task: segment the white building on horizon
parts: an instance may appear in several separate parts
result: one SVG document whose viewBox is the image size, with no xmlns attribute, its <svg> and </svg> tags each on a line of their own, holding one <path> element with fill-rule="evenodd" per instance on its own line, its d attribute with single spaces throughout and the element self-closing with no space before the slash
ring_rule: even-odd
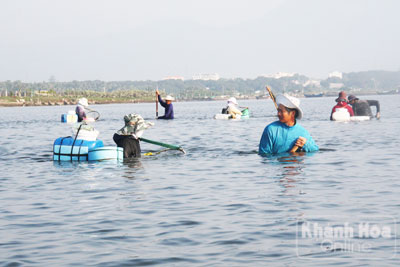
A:
<svg viewBox="0 0 400 267">
<path fill-rule="evenodd" d="M 262 77 L 278 79 L 284 77 L 293 77 L 296 73 L 279 72 L 278 72 L 274 74 L 269 74 L 261 75 Z"/>
<path fill-rule="evenodd" d="M 329 73 L 328 78 L 332 78 L 334 77 L 342 79 L 343 77 L 343 73 L 338 71 L 334 71 L 334 72 Z"/>
<path fill-rule="evenodd" d="M 316 80 L 310 80 L 312 79 L 308 80 L 304 83 L 303 84 L 304 87 L 310 86 L 321 87 L 320 81 Z"/>
<path fill-rule="evenodd" d="M 220 79 L 220 78 L 219 74 L 215 73 L 211 73 L 213 74 L 196 74 L 192 76 L 192 79 L 195 80 L 215 80 L 215 81 Z"/>
<path fill-rule="evenodd" d="M 184 81 L 184 77 L 180 76 L 166 76 L 168 77 L 164 77 L 163 80 L 180 80 Z"/>
<path fill-rule="evenodd" d="M 340 89 L 345 86 L 344 85 L 343 83 L 330 83 L 329 86 L 330 89 Z"/>
</svg>

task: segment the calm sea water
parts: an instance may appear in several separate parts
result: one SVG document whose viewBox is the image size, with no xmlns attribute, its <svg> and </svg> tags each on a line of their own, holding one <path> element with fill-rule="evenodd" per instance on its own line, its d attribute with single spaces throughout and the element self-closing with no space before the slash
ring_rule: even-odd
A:
<svg viewBox="0 0 400 267">
<path fill-rule="evenodd" d="M 257 154 L 259 140 L 265 126 L 276 119 L 273 103 L 269 100 L 240 101 L 240 105 L 250 107 L 252 118 L 240 121 L 220 121 L 212 119 L 214 114 L 220 112 L 225 102 L 183 102 L 174 104 L 176 121 L 155 121 L 155 104 L 131 104 L 97 105 L 91 107 L 101 112 L 101 119 L 95 124 L 105 145 L 113 145 L 112 134 L 122 127 L 124 114 L 135 112 L 154 121 L 156 125 L 145 132 L 144 137 L 168 143 L 182 145 L 188 153 L 169 151 L 130 162 L 70 163 L 59 164 L 52 161 L 52 144 L 57 137 L 71 135 L 69 125 L 60 123 L 60 116 L 74 106 L 0 108 L 0 264 L 4 266 L 89 266 L 156 265 L 179 266 L 255 266 L 278 265 L 291 266 L 352 265 L 397 265 L 399 257 L 396 253 L 400 204 L 399 129 L 400 96 L 370 96 L 366 98 L 380 100 L 382 120 L 353 123 L 339 123 L 329 121 L 330 110 L 335 103 L 333 98 L 315 98 L 301 99 L 305 118 L 300 122 L 312 135 L 322 151 L 312 154 L 293 156 L 284 154 L 278 156 L 262 157 Z M 345 225 L 354 230 L 354 235 L 329 235 L 329 229 L 340 230 Z M 159 147 L 142 142 L 142 151 L 158 151 Z"/>
</svg>

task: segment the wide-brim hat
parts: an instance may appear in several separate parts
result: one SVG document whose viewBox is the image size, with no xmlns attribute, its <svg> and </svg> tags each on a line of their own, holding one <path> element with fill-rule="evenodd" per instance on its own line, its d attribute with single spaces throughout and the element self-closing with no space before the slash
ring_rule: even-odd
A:
<svg viewBox="0 0 400 267">
<path fill-rule="evenodd" d="M 232 104 L 238 105 L 237 101 L 235 97 L 230 97 L 232 98 L 229 98 L 227 102 L 230 103 L 234 103 Z"/>
<path fill-rule="evenodd" d="M 351 102 L 353 100 L 358 100 L 360 99 L 355 96 L 355 95 L 351 95 L 348 97 L 348 101 Z"/>
<path fill-rule="evenodd" d="M 139 114 L 137 114 L 131 113 L 133 114 L 128 114 L 124 116 L 124 118 L 125 126 L 118 131 L 117 134 L 121 135 L 125 135 L 136 134 L 154 125 L 154 123 L 145 121 Z"/>
<path fill-rule="evenodd" d="M 131 122 L 137 123 L 139 121 L 143 120 L 143 119 L 140 115 L 132 113 L 133 114 L 128 114 L 124 116 L 124 120 L 125 124 L 129 124 Z"/>
<path fill-rule="evenodd" d="M 172 96 L 168 95 L 167 95 L 165 99 L 166 100 L 173 101 L 174 99 Z"/>
<path fill-rule="evenodd" d="M 282 104 L 284 106 L 288 108 L 295 109 L 298 111 L 298 115 L 297 119 L 299 119 L 299 120 L 303 117 L 303 113 L 300 107 L 300 101 L 299 99 L 289 95 L 285 94 L 281 95 L 279 95 L 276 97 L 276 101 L 278 105 Z"/>
<path fill-rule="evenodd" d="M 88 106 L 88 100 L 85 98 L 81 98 L 78 100 L 78 104 L 83 106 L 86 107 Z"/>
<path fill-rule="evenodd" d="M 339 91 L 338 98 L 334 101 L 339 102 L 347 102 L 347 96 L 346 92 L 342 91 L 340 93 Z"/>
</svg>

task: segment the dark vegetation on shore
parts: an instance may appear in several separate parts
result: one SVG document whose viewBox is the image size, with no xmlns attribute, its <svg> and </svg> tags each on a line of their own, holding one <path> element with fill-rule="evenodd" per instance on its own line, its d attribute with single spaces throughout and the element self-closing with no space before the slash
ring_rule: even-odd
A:
<svg viewBox="0 0 400 267">
<path fill-rule="evenodd" d="M 196 80 L 128 81 L 83 81 L 57 82 L 53 77 L 46 82 L 32 83 L 27 83 L 19 81 L 6 81 L 0 82 L 0 106 L 52 105 L 74 105 L 80 97 L 87 97 L 90 104 L 155 102 L 155 91 L 158 87 L 163 95 L 170 94 L 174 96 L 177 101 L 204 100 L 213 100 L 224 99 L 228 96 L 235 96 L 239 98 L 260 98 L 266 96 L 265 88 L 267 84 L 276 94 L 285 92 L 300 96 L 333 96 L 342 90 L 359 95 L 364 94 L 395 94 L 400 92 L 400 72 L 380 71 L 367 71 L 363 72 L 343 73 L 343 78 L 333 77 L 318 81 L 299 74 L 288 77 L 275 78 L 259 77 L 252 79 L 242 79 Z"/>
</svg>

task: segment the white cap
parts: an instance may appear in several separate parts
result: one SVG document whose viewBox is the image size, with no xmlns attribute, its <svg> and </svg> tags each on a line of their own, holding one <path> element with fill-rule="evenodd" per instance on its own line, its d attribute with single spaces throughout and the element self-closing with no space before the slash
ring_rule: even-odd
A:
<svg viewBox="0 0 400 267">
<path fill-rule="evenodd" d="M 230 97 L 232 98 L 229 98 L 227 102 L 229 103 L 227 104 L 232 103 L 236 105 L 238 105 L 237 101 L 235 97 Z"/>
<path fill-rule="evenodd" d="M 86 107 L 88 106 L 88 100 L 85 98 L 81 98 L 78 100 L 78 104 L 83 106 Z"/>
<path fill-rule="evenodd" d="M 289 95 L 285 94 L 281 95 L 279 95 L 276 97 L 276 101 L 278 105 L 282 104 L 284 106 L 288 108 L 297 109 L 298 111 L 298 115 L 297 119 L 301 119 L 303 115 L 303 113 L 300 107 L 300 101 L 299 99 Z"/>
<path fill-rule="evenodd" d="M 174 99 L 172 96 L 168 95 L 167 95 L 165 99 L 166 100 L 173 101 Z"/>
</svg>

